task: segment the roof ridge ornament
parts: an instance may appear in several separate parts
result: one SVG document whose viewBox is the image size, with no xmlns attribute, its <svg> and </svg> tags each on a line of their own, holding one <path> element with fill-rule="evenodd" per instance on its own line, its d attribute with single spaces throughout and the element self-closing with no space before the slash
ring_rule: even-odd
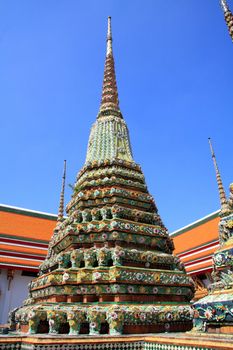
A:
<svg viewBox="0 0 233 350">
<path fill-rule="evenodd" d="M 222 180 L 218 166 L 216 158 L 212 144 L 211 139 L 212 138 L 208 138 L 209 143 L 211 152 L 211 154 L 213 161 L 216 174 L 217 183 L 218 187 L 219 194 L 221 206 L 221 213 L 224 214 L 229 211 L 228 204 L 228 202 L 224 188 Z"/>
</svg>

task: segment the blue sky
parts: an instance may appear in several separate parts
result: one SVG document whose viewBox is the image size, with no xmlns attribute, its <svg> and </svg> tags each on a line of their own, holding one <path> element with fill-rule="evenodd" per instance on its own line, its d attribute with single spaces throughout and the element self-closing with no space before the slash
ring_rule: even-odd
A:
<svg viewBox="0 0 233 350">
<path fill-rule="evenodd" d="M 112 15 L 113 44 L 119 95 L 121 109 L 129 128 L 135 161 L 142 165 L 150 192 L 154 197 L 163 220 L 171 232 L 218 209 L 219 203 L 216 183 L 207 138 L 212 137 L 217 158 L 227 192 L 229 183 L 233 181 L 232 162 L 233 136 L 232 93 L 233 69 L 233 46 L 227 31 L 218 0 L 86 0 L 42 0 L 38 1 L 24 0 L 0 0 L 0 147 L 1 151 L 0 198 L 1 203 L 54 213 L 57 212 L 61 182 L 63 160 L 67 159 L 67 183 L 74 183 L 76 175 L 84 163 L 89 132 L 98 112 L 102 82 L 105 53 L 107 16 Z M 71 189 L 66 186 L 66 202 L 70 201 Z M 233 10 L 233 1 L 228 1 Z"/>
</svg>

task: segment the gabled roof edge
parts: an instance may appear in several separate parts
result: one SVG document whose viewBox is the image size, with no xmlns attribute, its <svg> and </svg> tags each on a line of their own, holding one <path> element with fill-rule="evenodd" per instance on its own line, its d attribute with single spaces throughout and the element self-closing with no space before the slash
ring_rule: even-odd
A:
<svg viewBox="0 0 233 350">
<path fill-rule="evenodd" d="M 57 221 L 57 215 L 55 214 L 43 212 L 33 210 L 19 207 L 2 204 L 0 204 L 0 211 L 7 212 L 9 212 L 17 214 L 26 215 L 28 216 L 41 218 L 51 220 Z"/>
<path fill-rule="evenodd" d="M 195 221 L 194 222 L 187 225 L 179 229 L 174 231 L 171 233 L 170 234 L 171 237 L 175 237 L 184 233 L 190 230 L 207 222 L 219 216 L 220 210 L 219 208 L 217 211 L 213 212 L 202 218 Z"/>
</svg>

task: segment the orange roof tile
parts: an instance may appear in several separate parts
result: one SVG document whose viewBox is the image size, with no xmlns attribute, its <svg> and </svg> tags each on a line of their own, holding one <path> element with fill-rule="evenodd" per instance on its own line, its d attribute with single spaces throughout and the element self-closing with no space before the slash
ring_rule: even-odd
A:
<svg viewBox="0 0 233 350">
<path fill-rule="evenodd" d="M 40 249 L 33 247 L 25 247 L 20 245 L 16 245 L 0 244 L 0 253 L 1 255 L 1 251 L 17 252 L 22 253 L 26 253 L 30 254 L 43 256 L 45 257 L 47 253 L 47 249 Z"/>
<path fill-rule="evenodd" d="M 197 263 L 193 263 L 193 264 L 186 267 L 186 271 L 189 273 L 190 273 L 200 270 L 204 270 L 211 269 L 212 267 L 212 260 L 211 258 L 209 259 L 204 262 Z"/>
<path fill-rule="evenodd" d="M 187 229 L 182 232 L 182 228 L 180 234 L 170 235 L 173 239 L 175 247 L 175 255 L 189 250 L 193 248 L 198 247 L 210 242 L 218 240 L 218 230 L 219 216 L 208 219 L 210 220 L 201 223 L 201 219 L 200 224 L 196 225 L 191 225 L 187 226 Z M 179 230 L 175 232 L 179 232 Z"/>
<path fill-rule="evenodd" d="M 29 266 L 38 267 L 41 263 L 41 261 L 38 261 L 30 259 L 26 260 L 25 258 L 18 258 L 12 257 L 12 258 L 3 256 L 5 257 L 0 256 L 0 264 L 3 265 L 8 263 L 14 265 L 14 264 L 18 265 Z"/>
<path fill-rule="evenodd" d="M 48 242 L 52 235 L 56 222 L 55 220 L 45 218 L 26 215 L 18 213 L 0 211 L 0 233 L 5 235 L 12 236 L 23 237 L 33 239 L 39 241 L 43 241 Z"/>
<path fill-rule="evenodd" d="M 38 266 L 41 264 L 47 253 L 47 246 L 56 224 L 57 217 L 56 215 L 43 213 L 25 209 L 1 205 L 0 206 L 0 265 L 4 267 L 11 266 L 16 268 L 38 270 Z"/>
</svg>

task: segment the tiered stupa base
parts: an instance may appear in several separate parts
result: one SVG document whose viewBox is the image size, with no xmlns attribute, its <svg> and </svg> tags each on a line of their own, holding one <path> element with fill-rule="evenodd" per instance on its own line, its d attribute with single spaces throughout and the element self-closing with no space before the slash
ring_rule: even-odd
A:
<svg viewBox="0 0 233 350">
<path fill-rule="evenodd" d="M 39 305 L 24 307 L 20 312 L 22 316 L 17 330 L 20 332 L 34 334 L 36 333 L 77 335 L 82 334 L 96 335 L 103 334 L 117 335 L 124 334 L 140 334 L 147 333 L 187 331 L 192 328 L 192 310 L 188 304 L 172 303 L 147 304 L 117 303 L 106 303 L 108 302 L 96 305 L 92 303 L 84 305 L 77 303 L 61 303 L 57 304 L 51 303 L 44 303 Z M 29 317 L 29 322 L 25 320 L 25 324 L 23 324 L 23 317 Z"/>
<path fill-rule="evenodd" d="M 189 302 L 194 293 L 194 285 L 192 280 L 186 273 L 178 258 L 172 254 L 173 244 L 166 229 L 162 223 L 153 200 L 146 189 L 140 168 L 135 163 L 116 160 L 104 164 L 96 162 L 85 167 L 79 174 L 77 184 L 78 189 L 68 206 L 68 218 L 57 226 L 49 247 L 49 255 L 40 267 L 40 276 L 31 281 L 29 288 L 29 297 L 15 315 L 18 330 L 32 334 L 42 332 L 52 334 L 62 333 L 71 334 L 83 333 L 93 335 L 103 333 L 113 335 L 117 334 L 186 331 L 192 328 L 193 311 Z M 113 172 L 126 176 L 129 180 L 119 177 L 110 180 L 107 176 Z M 133 189 L 135 178 L 140 178 L 142 182 L 136 185 L 145 189 L 141 192 L 137 189 Z M 110 181 L 126 183 L 125 187 L 109 186 Z M 90 185 L 95 186 L 94 176 L 98 178 L 97 190 L 89 190 Z"/>
<path fill-rule="evenodd" d="M 205 331 L 209 333 L 222 333 L 233 334 L 233 289 L 224 291 L 220 291 L 210 294 L 204 298 L 195 303 L 196 312 L 195 325 L 196 330 L 200 330 Z"/>
</svg>

